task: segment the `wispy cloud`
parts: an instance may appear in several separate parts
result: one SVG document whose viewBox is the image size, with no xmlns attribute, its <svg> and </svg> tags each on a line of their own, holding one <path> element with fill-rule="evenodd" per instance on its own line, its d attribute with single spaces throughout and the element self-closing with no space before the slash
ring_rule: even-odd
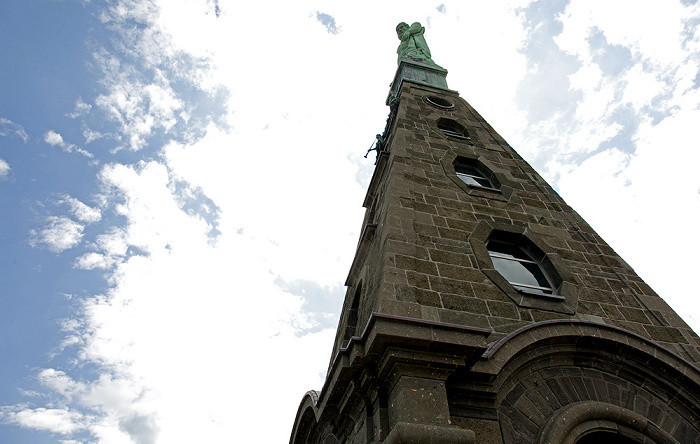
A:
<svg viewBox="0 0 700 444">
<path fill-rule="evenodd" d="M 68 195 L 64 195 L 57 203 L 62 204 L 67 204 L 70 208 L 71 213 L 80 221 L 84 223 L 93 223 L 98 222 L 101 218 L 101 211 L 97 208 L 90 207 L 79 200 Z"/>
<path fill-rule="evenodd" d="M 165 32 L 158 19 L 160 15 L 157 2 L 129 0 L 125 1 L 115 1 L 102 11 L 101 20 L 118 36 L 110 47 L 104 46 L 97 47 L 92 54 L 96 66 L 102 73 L 102 91 L 94 100 L 95 105 L 118 127 L 116 138 L 120 145 L 116 148 L 126 148 L 135 151 L 145 148 L 149 140 L 155 136 L 192 140 L 201 137 L 210 123 L 221 124 L 215 120 L 221 113 L 227 93 L 207 79 L 211 70 L 210 62 L 206 56 L 194 56 L 174 46 L 170 35 Z M 86 135 L 86 140 L 92 141 L 96 133 L 91 130 Z M 216 13 L 221 14 L 216 1 L 213 6 Z M 197 10 L 197 15 L 205 15 L 202 10 Z M 197 17 L 187 17 L 188 21 Z"/>
<path fill-rule="evenodd" d="M 28 141 L 29 137 L 23 127 L 4 117 L 0 117 L 0 136 L 11 136 L 18 137 L 26 143 Z"/>
<path fill-rule="evenodd" d="M 106 134 L 101 133 L 97 131 L 95 131 L 87 127 L 83 127 L 83 136 L 85 139 L 85 143 L 88 144 L 93 142 L 106 136 Z"/>
<path fill-rule="evenodd" d="M 89 158 L 94 158 L 93 154 L 85 150 L 80 148 L 73 144 L 65 142 L 60 134 L 52 130 L 48 130 L 44 135 L 44 142 L 50 145 L 60 147 L 64 152 L 71 153 L 75 152 L 80 154 Z"/>
<path fill-rule="evenodd" d="M 86 115 L 91 109 L 93 106 L 83 101 L 83 99 L 79 97 L 76 102 L 74 110 L 70 113 L 66 115 L 71 118 L 75 118 Z"/>
<path fill-rule="evenodd" d="M 597 1 L 572 0 L 555 11 L 535 9 L 523 11 L 535 31 L 522 53 L 531 61 L 530 81 L 547 89 L 557 86 L 566 98 L 564 107 L 545 107 L 531 98 L 520 102 L 536 119 L 530 121 L 517 138 L 508 138 L 525 158 L 534 159 L 534 164 L 569 202 L 635 269 L 654 288 L 674 306 L 688 306 L 679 313 L 693 311 L 688 300 L 676 296 L 683 293 L 677 281 L 660 277 L 671 274 L 693 274 L 688 261 L 678 260 L 664 272 L 655 255 L 650 255 L 638 241 L 640 233 L 661 232 L 657 215 L 672 212 L 683 221 L 700 217 L 700 208 L 687 204 L 700 186 L 700 177 L 691 170 L 700 160 L 698 150 L 685 150 L 681 156 L 678 145 L 686 143 L 678 139 L 682 126 L 699 119 L 700 97 L 695 84 L 700 56 L 700 34 L 695 25 L 700 12 L 700 5 L 673 2 L 668 5 L 651 5 L 636 11 L 639 18 L 628 26 L 619 26 L 619 17 L 627 12 L 621 5 Z M 673 171 L 675 189 L 681 193 L 671 198 L 648 180 L 660 171 Z M 700 238 L 690 235 L 684 245 L 684 250 L 700 249 Z M 558 33 L 541 34 L 547 28 L 558 29 Z M 609 221 L 609 214 L 619 215 L 615 224 Z M 665 242 L 659 242 L 659 250 L 664 251 L 669 248 Z M 679 157 L 685 159 L 681 164 L 668 162 Z M 654 27 L 645 26 L 653 20 Z"/>
</svg>

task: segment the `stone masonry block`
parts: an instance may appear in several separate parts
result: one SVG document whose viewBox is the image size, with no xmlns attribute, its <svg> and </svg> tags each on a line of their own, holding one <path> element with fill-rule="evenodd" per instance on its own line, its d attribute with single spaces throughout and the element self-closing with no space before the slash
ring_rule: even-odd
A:
<svg viewBox="0 0 700 444">
<path fill-rule="evenodd" d="M 468 239 L 470 232 L 466 231 L 442 227 L 438 227 L 438 230 L 440 237 L 457 240 L 465 241 Z"/>
<path fill-rule="evenodd" d="M 481 298 L 487 300 L 491 300 L 503 302 L 511 302 L 511 299 L 496 286 L 487 279 L 483 279 L 484 283 L 472 282 L 470 283 L 475 297 Z M 527 316 L 530 316 L 530 309 L 522 309 L 523 312 L 527 313 Z M 521 318 L 527 319 L 524 314 L 521 314 Z"/>
<path fill-rule="evenodd" d="M 449 228 L 467 232 L 473 231 L 476 226 L 476 222 L 471 220 L 467 221 L 459 219 L 450 218 L 446 218 L 447 225 Z"/>
<path fill-rule="evenodd" d="M 515 304 L 495 301 L 486 301 L 490 312 L 491 316 L 504 318 L 515 319 L 519 319 L 519 314 Z"/>
<path fill-rule="evenodd" d="M 649 325 L 645 325 L 644 328 L 648 333 L 651 338 L 658 341 L 674 343 L 689 343 L 686 339 L 678 329 L 670 327 L 653 326 Z"/>
<path fill-rule="evenodd" d="M 439 274 L 435 263 L 423 260 L 408 256 L 397 254 L 395 256 L 395 261 L 396 267 L 414 271 L 425 274 L 435 275 Z"/>
<path fill-rule="evenodd" d="M 431 260 L 435 262 L 466 267 L 471 267 L 471 261 L 468 255 L 463 253 L 457 253 L 449 251 L 445 251 L 441 249 L 431 249 L 427 251 Z"/>
<path fill-rule="evenodd" d="M 452 310 L 487 315 L 489 314 L 489 310 L 485 301 L 478 298 L 447 294 L 442 294 L 441 297 L 444 308 Z"/>
<path fill-rule="evenodd" d="M 430 214 L 438 214 L 437 210 L 435 205 L 421 204 L 423 203 L 417 202 L 413 202 L 412 208 L 419 212 L 422 212 Z"/>
<path fill-rule="evenodd" d="M 428 249 L 415 245 L 415 243 L 407 242 L 402 242 L 391 240 L 387 242 L 388 247 L 388 251 L 398 254 L 415 258 L 423 260 L 429 260 L 430 258 L 428 251 Z"/>
<path fill-rule="evenodd" d="M 424 235 L 436 237 L 439 235 L 437 227 L 433 225 L 429 225 L 420 223 L 414 223 L 413 226 L 414 231 L 419 234 Z"/>
<path fill-rule="evenodd" d="M 432 215 L 432 221 L 434 225 L 439 226 L 445 227 L 449 226 L 447 224 L 446 218 L 440 216 Z"/>
<path fill-rule="evenodd" d="M 483 283 L 488 281 L 485 275 L 479 269 L 458 266 L 442 263 L 438 263 L 437 265 L 439 276 L 462 281 L 466 283 Z"/>
<path fill-rule="evenodd" d="M 470 288 L 469 283 L 462 280 L 452 279 L 447 278 L 443 277 L 433 276 L 429 276 L 430 285 L 432 290 L 437 292 L 461 295 L 465 294 Z"/>
<path fill-rule="evenodd" d="M 473 204 L 474 212 L 479 214 L 498 217 L 504 218 L 508 219 L 508 213 L 504 210 L 493 208 L 489 206 L 483 205 Z"/>
<path fill-rule="evenodd" d="M 424 289 L 430 289 L 430 284 L 428 279 L 428 275 L 422 274 L 409 270 L 405 272 L 407 281 L 409 286 L 416 287 Z"/>
<path fill-rule="evenodd" d="M 480 328 L 489 328 L 489 324 L 486 316 L 463 312 L 443 309 L 444 310 L 439 310 L 440 318 L 441 322 Z"/>
<path fill-rule="evenodd" d="M 590 302 L 579 300 L 578 305 L 578 312 L 583 313 L 594 315 L 594 316 L 607 317 L 607 314 L 598 303 Z"/>
<path fill-rule="evenodd" d="M 394 386 L 389 396 L 389 420 L 391 425 L 401 422 L 432 424 L 449 424 L 450 417 L 445 386 L 443 381 L 415 377 L 403 376 Z"/>
<path fill-rule="evenodd" d="M 437 292 L 414 287 L 396 286 L 395 292 L 397 301 L 408 302 L 413 302 L 422 305 L 437 307 L 442 307 L 441 299 Z"/>
<path fill-rule="evenodd" d="M 649 319 L 646 315 L 643 310 L 621 306 L 617 308 L 627 321 L 635 322 L 645 324 L 649 324 L 651 323 Z"/>
</svg>

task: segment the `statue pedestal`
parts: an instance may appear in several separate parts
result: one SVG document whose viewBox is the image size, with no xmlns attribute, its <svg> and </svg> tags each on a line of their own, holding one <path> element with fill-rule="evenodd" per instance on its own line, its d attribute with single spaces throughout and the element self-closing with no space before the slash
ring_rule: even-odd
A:
<svg viewBox="0 0 700 444">
<path fill-rule="evenodd" d="M 404 80 L 409 80 L 416 83 L 423 84 L 433 87 L 448 90 L 446 80 L 447 70 L 437 65 L 432 65 L 426 64 L 416 61 L 406 59 L 402 59 L 399 64 L 386 102 L 388 105 L 392 98 L 397 95 Z"/>
</svg>

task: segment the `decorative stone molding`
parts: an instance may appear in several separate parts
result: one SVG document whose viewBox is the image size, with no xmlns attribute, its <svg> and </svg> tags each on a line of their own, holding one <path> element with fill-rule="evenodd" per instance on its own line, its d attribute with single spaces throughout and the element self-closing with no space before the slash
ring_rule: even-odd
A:
<svg viewBox="0 0 700 444">
<path fill-rule="evenodd" d="M 476 439 L 474 431 L 447 426 L 419 424 L 402 422 L 396 424 L 386 439 L 382 444 L 452 444 L 456 443 L 465 444 L 475 443 Z"/>
<path fill-rule="evenodd" d="M 648 438 L 651 442 L 659 444 L 680 444 L 678 441 L 643 416 L 639 414 L 619 406 L 599 401 L 584 401 L 567 405 L 556 412 L 543 427 L 537 444 L 573 444 L 586 435 L 595 432 L 604 432 L 610 435 L 621 435 L 636 438 Z"/>
</svg>

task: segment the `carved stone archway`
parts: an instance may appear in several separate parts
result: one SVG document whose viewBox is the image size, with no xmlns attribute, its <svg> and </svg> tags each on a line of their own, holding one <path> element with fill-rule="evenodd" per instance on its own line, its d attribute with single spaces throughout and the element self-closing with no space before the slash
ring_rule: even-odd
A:
<svg viewBox="0 0 700 444">
<path fill-rule="evenodd" d="M 596 401 L 584 401 L 570 404 L 562 408 L 553 414 L 541 430 L 537 444 L 580 444 L 604 442 L 656 444 L 680 444 L 676 440 L 645 417 L 630 410 L 608 403 Z"/>
</svg>

